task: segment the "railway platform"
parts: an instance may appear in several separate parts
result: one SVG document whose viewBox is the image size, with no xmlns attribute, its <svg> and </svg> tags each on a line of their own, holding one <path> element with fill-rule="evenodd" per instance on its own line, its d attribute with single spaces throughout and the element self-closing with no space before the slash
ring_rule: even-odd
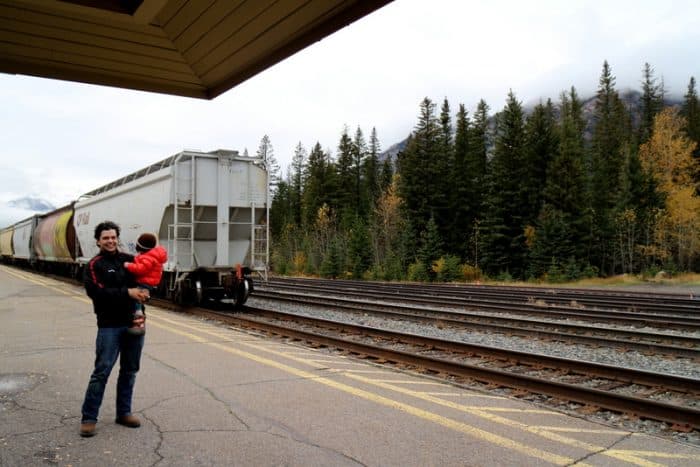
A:
<svg viewBox="0 0 700 467">
<path fill-rule="evenodd" d="M 597 424 L 516 400 L 471 391 L 413 373 L 394 370 L 349 357 L 240 331 L 166 310 L 149 307 L 146 341 L 134 395 L 133 411 L 142 421 L 142 427 L 133 429 L 114 424 L 116 367 L 108 384 L 95 437 L 79 437 L 80 408 L 94 359 L 95 320 L 90 301 L 82 288 L 1 265 L 0 276 L 0 466 L 129 466 L 255 466 L 276 465 L 305 466 L 538 466 L 543 465 L 612 466 L 700 466 L 700 448 Z"/>
</svg>

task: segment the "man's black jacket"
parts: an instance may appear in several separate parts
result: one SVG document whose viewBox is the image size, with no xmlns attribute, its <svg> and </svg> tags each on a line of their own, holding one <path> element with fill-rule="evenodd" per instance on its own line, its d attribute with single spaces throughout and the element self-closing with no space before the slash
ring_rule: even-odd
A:
<svg viewBox="0 0 700 467">
<path fill-rule="evenodd" d="M 135 301 L 128 296 L 128 288 L 135 286 L 132 278 L 128 272 L 123 266 L 124 262 L 133 262 L 133 256 L 125 253 L 119 252 L 112 254 L 102 252 L 90 260 L 85 270 L 84 281 L 87 294 L 92 300 L 94 311 L 97 316 L 98 327 L 105 328 L 127 326 L 131 324 Z"/>
</svg>

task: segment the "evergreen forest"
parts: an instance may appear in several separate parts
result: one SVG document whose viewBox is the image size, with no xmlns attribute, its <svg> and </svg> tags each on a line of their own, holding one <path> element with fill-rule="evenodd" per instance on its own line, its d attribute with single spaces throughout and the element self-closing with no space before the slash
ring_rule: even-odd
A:
<svg viewBox="0 0 700 467">
<path fill-rule="evenodd" d="M 669 106 L 664 87 L 649 64 L 643 65 L 639 103 L 633 107 L 621 97 L 608 61 L 603 64 L 596 93 L 590 104 L 590 118 L 584 118 L 584 104 L 574 87 L 526 112 L 513 90 L 507 94 L 505 106 L 493 114 L 484 99 L 471 111 L 459 103 L 455 112 L 446 98 L 439 104 L 426 97 L 420 102 L 416 125 L 396 159 L 382 157 L 376 128 L 367 135 L 359 126 L 353 133 L 346 127 L 340 136 L 334 156 L 317 142 L 309 151 L 299 142 L 285 175 L 281 177 L 267 135 L 257 151 L 273 170 L 271 217 L 271 271 L 280 274 L 303 274 L 334 278 L 360 278 L 376 280 L 465 281 L 484 279 L 560 282 L 627 273 L 653 275 L 662 270 L 671 273 L 700 270 L 700 114 L 695 79 L 691 77 L 682 102 Z"/>
</svg>

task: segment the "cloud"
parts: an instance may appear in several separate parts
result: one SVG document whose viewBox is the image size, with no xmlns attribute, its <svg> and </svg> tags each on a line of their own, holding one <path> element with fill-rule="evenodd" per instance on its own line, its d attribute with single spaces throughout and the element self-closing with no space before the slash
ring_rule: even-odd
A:
<svg viewBox="0 0 700 467">
<path fill-rule="evenodd" d="M 17 222 L 25 219 L 30 217 L 37 212 L 31 210 L 20 208 L 13 207 L 5 205 L 0 205 L 0 229 L 11 225 Z"/>
<path fill-rule="evenodd" d="M 438 102 L 447 97 L 454 113 L 461 102 L 472 113 L 479 99 L 485 99 L 493 112 L 501 111 L 510 88 L 522 102 L 532 102 L 544 96 L 557 100 L 560 92 L 574 86 L 584 98 L 595 91 L 603 60 L 609 60 L 619 88 L 639 88 L 643 63 L 650 62 L 673 95 L 684 94 L 690 75 L 700 79 L 700 62 L 696 58 L 700 35 L 700 1 L 607 1 L 589 0 L 520 2 L 503 0 L 483 2 L 404 0 L 392 3 L 311 46 L 210 101 L 22 76 L 0 74 L 0 211 L 3 201 L 27 195 L 39 196 L 60 206 L 99 186 L 185 149 L 213 150 L 224 148 L 255 153 L 262 135 L 270 135 L 276 158 L 285 170 L 299 141 L 308 149 L 317 142 L 335 152 L 344 124 L 353 132 L 359 125 L 367 136 L 375 126 L 383 149 L 405 138 L 414 127 L 423 96 Z"/>
</svg>

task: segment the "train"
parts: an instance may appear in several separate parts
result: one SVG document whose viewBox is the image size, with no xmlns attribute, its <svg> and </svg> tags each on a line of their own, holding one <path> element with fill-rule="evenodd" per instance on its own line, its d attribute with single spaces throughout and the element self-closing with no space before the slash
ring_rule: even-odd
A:
<svg viewBox="0 0 700 467">
<path fill-rule="evenodd" d="M 270 176 L 266 161 L 259 157 L 240 156 L 237 151 L 220 149 L 212 152 L 183 151 L 84 194 L 67 205 L 43 214 L 36 214 L 0 230 L 0 257 L 4 263 L 30 267 L 36 270 L 81 277 L 86 264 L 99 251 L 94 238 L 94 228 L 100 222 L 111 219 L 121 227 L 120 250 L 136 255 L 136 240 L 141 233 L 153 232 L 169 253 L 157 294 L 182 305 L 196 305 L 211 301 L 241 307 L 254 290 L 253 275 L 266 280 L 269 260 L 269 236 Z"/>
</svg>

